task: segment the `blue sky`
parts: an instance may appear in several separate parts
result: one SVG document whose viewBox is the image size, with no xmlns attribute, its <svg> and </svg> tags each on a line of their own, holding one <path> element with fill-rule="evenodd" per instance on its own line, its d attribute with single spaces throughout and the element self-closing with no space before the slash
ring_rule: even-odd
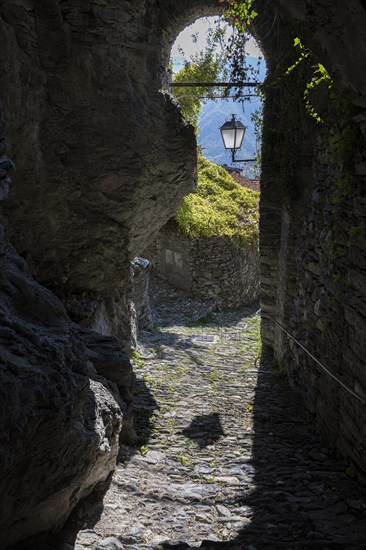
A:
<svg viewBox="0 0 366 550">
<path fill-rule="evenodd" d="M 195 23 L 187 27 L 181 32 L 172 48 L 171 55 L 172 58 L 182 57 L 178 47 L 180 47 L 184 50 L 185 58 L 188 59 L 192 55 L 205 48 L 206 42 L 206 35 L 209 27 L 212 27 L 214 22 L 217 18 L 213 17 L 198 19 Z M 247 52 L 248 56 L 257 58 L 261 54 L 260 50 L 253 37 L 247 43 Z M 192 35 L 197 35 L 197 41 L 193 43 Z M 227 34 L 230 35 L 230 29 Z"/>
<path fill-rule="evenodd" d="M 203 105 L 199 123 L 200 130 L 198 138 L 199 144 L 203 147 L 204 155 L 210 160 L 219 164 L 231 164 L 231 154 L 224 149 L 221 139 L 219 128 L 225 121 L 230 119 L 232 112 L 247 127 L 240 158 L 253 158 L 256 154 L 256 140 L 251 116 L 259 106 L 259 98 L 251 98 L 250 102 L 241 103 L 230 100 L 206 101 Z M 186 28 L 178 37 L 172 49 L 171 56 L 173 60 L 173 72 L 179 70 L 184 65 L 184 59 L 188 59 L 206 46 L 206 34 L 209 27 L 213 25 L 215 18 L 204 18 L 198 20 L 192 25 Z M 262 54 L 254 39 L 250 39 L 247 43 L 248 64 L 256 67 L 258 59 Z M 238 165 L 248 177 L 252 177 L 252 164 L 243 163 Z M 263 81 L 265 76 L 265 62 L 262 58 L 259 80 Z M 197 34 L 197 42 L 192 41 L 192 34 Z M 180 52 L 181 47 L 184 51 L 184 58 Z"/>
</svg>

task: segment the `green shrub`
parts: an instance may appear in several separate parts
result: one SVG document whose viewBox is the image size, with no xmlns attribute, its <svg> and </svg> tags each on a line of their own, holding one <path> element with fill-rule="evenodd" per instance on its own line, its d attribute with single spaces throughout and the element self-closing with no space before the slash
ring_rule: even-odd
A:
<svg viewBox="0 0 366 550">
<path fill-rule="evenodd" d="M 196 238 L 225 236 L 234 239 L 240 247 L 251 246 L 257 246 L 258 240 L 259 202 L 259 193 L 239 185 L 225 169 L 200 156 L 199 161 L 198 182 L 196 191 L 183 199 L 175 218 L 181 233 L 192 239 Z"/>
</svg>

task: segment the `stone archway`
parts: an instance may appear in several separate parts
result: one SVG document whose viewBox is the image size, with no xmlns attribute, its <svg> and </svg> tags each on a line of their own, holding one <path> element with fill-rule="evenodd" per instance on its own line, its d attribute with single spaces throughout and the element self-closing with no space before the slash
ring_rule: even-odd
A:
<svg viewBox="0 0 366 550">
<path fill-rule="evenodd" d="M 324 2 L 320 5 L 308 0 L 296 6 L 280 0 L 270 3 L 257 0 L 253 5 L 259 14 L 253 24 L 253 32 L 265 54 L 268 70 L 263 142 L 261 186 L 261 218 L 260 227 L 262 310 L 274 317 L 283 324 L 352 389 L 362 395 L 366 392 L 364 349 L 361 343 L 366 311 L 362 295 L 364 251 L 365 244 L 363 187 L 366 175 L 364 138 L 365 134 L 366 79 L 362 61 L 365 57 L 366 39 L 365 33 L 366 15 L 363 3 L 356 0 L 348 4 Z M 263 342 L 273 348 L 278 361 L 286 366 L 292 385 L 301 391 L 308 408 L 315 416 L 329 443 L 344 455 L 348 456 L 361 471 L 365 470 L 365 418 L 361 401 L 315 368 L 313 361 L 297 351 L 281 330 L 268 319 L 263 319 L 262 330 Z M 324 64 L 333 79 L 336 98 L 332 102 L 322 86 L 314 91 L 311 100 L 323 116 L 324 123 L 318 125 L 304 109 L 304 92 L 314 70 L 305 64 L 294 76 L 282 77 L 299 56 L 292 46 L 297 35 L 317 57 L 317 61 Z M 179 13 L 186 18 L 186 25 L 197 15 L 196 8 L 188 3 L 186 9 Z M 172 36 L 182 29 L 181 19 L 173 17 Z M 212 3 L 208 2 L 206 7 L 211 14 Z M 340 145 L 332 149 L 334 140 Z"/>
<path fill-rule="evenodd" d="M 183 2 L 148 0 L 112 2 L 91 5 L 90 0 L 16 3 L 4 0 L 0 9 L 1 93 L 7 118 L 5 131 L 17 169 L 6 211 L 9 237 L 29 261 L 38 280 L 64 293 L 88 293 L 110 304 L 110 310 L 121 317 L 125 307 L 129 257 L 137 252 L 173 213 L 181 197 L 193 187 L 196 147 L 192 129 L 186 126 L 171 98 L 159 91 L 166 78 L 166 58 L 170 45 L 181 28 L 200 16 L 219 12 L 223 4 L 209 0 Z M 366 393 L 364 334 L 366 330 L 365 283 L 365 136 L 366 78 L 362 63 L 366 56 L 366 15 L 363 1 L 339 2 L 304 0 L 295 5 L 284 0 L 256 0 L 258 15 L 254 31 L 267 57 L 267 66 L 274 85 L 269 89 L 265 117 L 261 213 L 262 295 L 263 310 L 275 315 L 319 357 L 326 360 L 358 393 Z M 330 442 L 365 472 L 365 414 L 359 402 L 317 372 L 307 357 L 299 355 L 269 322 L 263 324 L 263 341 L 275 349 L 276 357 L 286 364 L 293 384 L 299 388 Z M 296 154 L 291 176 L 300 189 L 296 197 L 284 186 L 280 159 L 286 158 L 282 124 L 288 117 L 288 96 L 276 79 L 293 61 L 293 37 L 298 34 L 326 66 L 339 89 L 346 93 L 349 107 L 336 106 L 337 126 L 315 124 L 302 113 L 296 121 Z M 50 312 L 44 323 L 54 331 L 44 332 L 53 343 L 61 330 L 65 336 L 60 360 L 61 386 L 69 379 L 74 382 L 76 415 L 87 381 L 87 357 L 81 341 L 57 300 L 32 282 L 28 283 L 41 312 Z M 25 531 L 22 536 L 56 525 L 68 511 L 64 505 L 60 517 L 49 518 Z M 17 280 L 24 287 L 29 278 L 25 263 L 7 250 L 21 274 Z M 329 137 L 339 134 L 340 147 L 332 150 L 336 157 L 329 161 Z M 305 72 L 299 76 L 294 96 L 297 101 L 309 75 Z M 44 369 L 55 364 L 53 346 L 44 352 Z M 38 348 L 33 339 L 27 351 L 30 359 L 37 358 Z M 76 501 L 82 494 L 83 481 L 76 480 Z M 27 449 L 21 448 L 17 454 L 28 464 Z M 0 177 L 6 188 L 9 163 Z M 58 434 L 51 430 L 47 433 L 51 446 Z M 11 300 L 6 305 L 8 310 L 20 305 Z M 68 357 L 73 367 L 64 364 L 62 357 Z M 319 100 L 319 106 L 327 111 L 327 103 Z M 23 387 L 15 388 L 21 401 Z M 57 398 L 51 410 L 59 412 Z M 5 148 L 0 140 L 1 152 L 5 160 Z"/>
</svg>

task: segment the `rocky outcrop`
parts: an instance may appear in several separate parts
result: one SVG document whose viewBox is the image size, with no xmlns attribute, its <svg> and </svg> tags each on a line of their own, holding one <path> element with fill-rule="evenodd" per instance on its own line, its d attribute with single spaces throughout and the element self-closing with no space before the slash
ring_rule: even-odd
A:
<svg viewBox="0 0 366 550">
<path fill-rule="evenodd" d="M 33 280 L 25 263 L 6 241 L 1 231 L 0 265 L 1 272 L 0 309 L 1 322 L 0 337 L 0 499 L 2 511 L 0 522 L 0 545 L 3 549 L 8 545 L 40 531 L 60 527 L 74 506 L 115 468 L 123 416 L 130 403 L 133 377 L 129 361 L 113 339 L 102 339 L 98 334 L 82 331 L 69 321 L 65 310 L 57 298 Z"/>
<path fill-rule="evenodd" d="M 148 5 L 142 0 L 119 3 L 58 1 L 42 2 L 5 0 L 0 7 L 0 88 L 4 94 L 7 117 L 7 136 L 17 168 L 13 191 L 5 208 L 10 239 L 28 262 L 37 280 L 55 290 L 60 298 L 90 294 L 99 305 L 95 326 L 100 331 L 127 341 L 134 338 L 134 322 L 128 290 L 130 275 L 129 262 L 142 250 L 157 231 L 175 212 L 182 197 L 193 189 L 196 160 L 196 144 L 193 129 L 185 123 L 177 105 L 170 95 L 160 90 L 167 77 L 169 41 L 173 28 L 165 29 L 169 17 L 173 17 L 170 28 L 183 18 L 180 10 Z M 194 9 L 198 16 L 206 9 L 200 5 Z"/>
<path fill-rule="evenodd" d="M 26 263 L 6 240 L 4 228 L 0 224 L 0 506 L 2 511 L 0 519 L 0 543 L 1 549 L 41 531 L 60 527 L 79 500 L 93 490 L 99 482 L 104 481 L 115 467 L 121 429 L 131 437 L 131 421 L 129 416 L 134 378 L 128 358 L 115 339 L 102 337 L 71 322 L 61 302 L 48 290 L 35 282 Z M 6 197 L 10 184 L 10 174 L 13 169 L 3 137 L 3 116 L 0 108 L 0 190 L 2 198 Z"/>
<path fill-rule="evenodd" d="M 192 128 L 185 123 L 177 105 L 170 95 L 162 91 L 162 81 L 169 72 L 160 63 L 163 47 L 163 21 L 157 25 L 160 10 L 142 0 L 121 2 L 57 1 L 42 2 L 5 0 L 0 7 L 0 88 L 4 94 L 7 119 L 7 138 L 17 170 L 6 210 L 9 238 L 31 266 L 36 279 L 60 292 L 60 297 L 73 293 L 92 292 L 103 307 L 105 333 L 130 339 L 129 329 L 114 320 L 114 311 L 128 319 L 129 311 L 124 295 L 130 275 L 130 262 L 176 210 L 182 197 L 193 189 L 196 160 L 196 142 Z"/>
<path fill-rule="evenodd" d="M 132 346 L 136 346 L 138 330 L 151 327 L 152 321 L 149 299 L 149 292 L 150 264 L 148 260 L 136 257 L 131 261 L 129 276 L 125 283 L 125 289 L 118 291 L 112 289 L 112 296 L 104 296 L 92 291 L 82 291 L 66 292 L 61 286 L 53 289 L 66 308 L 70 318 L 81 326 L 85 327 L 104 335 L 115 334 L 124 350 L 128 352 Z"/>
<path fill-rule="evenodd" d="M 86 347 L 86 356 L 98 376 L 103 380 L 106 387 L 112 394 L 117 402 L 123 415 L 122 429 L 120 433 L 120 439 L 126 443 L 132 443 L 136 441 L 132 412 L 134 383 L 135 379 L 130 362 L 126 353 L 123 351 L 114 338 L 109 338 L 87 330 L 78 330 Z"/>
</svg>

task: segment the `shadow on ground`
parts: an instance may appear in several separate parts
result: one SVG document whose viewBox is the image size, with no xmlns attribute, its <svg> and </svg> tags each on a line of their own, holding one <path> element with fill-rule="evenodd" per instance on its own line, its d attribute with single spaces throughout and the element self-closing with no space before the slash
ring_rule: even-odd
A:
<svg viewBox="0 0 366 550">
<path fill-rule="evenodd" d="M 221 436 L 225 435 L 221 423 L 219 413 L 210 413 L 212 414 L 196 416 L 192 421 L 190 425 L 179 433 L 183 435 L 196 443 L 201 449 L 219 440 Z"/>
<path fill-rule="evenodd" d="M 251 465 L 254 469 L 252 489 L 243 491 L 237 501 L 239 506 L 249 507 L 251 511 L 247 523 L 235 537 L 224 542 L 203 541 L 199 547 L 208 550 L 224 549 L 237 550 L 290 549 L 310 549 L 325 550 L 338 549 L 359 550 L 366 549 L 366 510 L 365 489 L 347 474 L 350 470 L 348 463 L 337 459 L 324 447 L 322 439 L 305 415 L 301 398 L 291 390 L 275 365 L 270 355 L 266 354 L 260 359 L 259 374 L 254 409 L 253 451 Z M 187 544 L 166 542 L 156 548 L 181 550 L 191 547 Z M 228 504 L 224 499 L 219 504 Z"/>
<path fill-rule="evenodd" d="M 250 459 L 232 459 L 233 463 L 247 469 L 249 482 L 239 488 L 235 498 L 237 506 L 248 511 L 243 516 L 243 525 L 240 532 L 224 542 L 201 541 L 200 549 L 210 549 L 251 550 L 274 549 L 361 550 L 366 548 L 366 513 L 365 490 L 347 475 L 349 464 L 337 461 L 325 447 L 319 435 L 305 417 L 301 398 L 290 389 L 269 354 L 263 354 L 260 360 L 253 412 L 255 425 L 248 437 L 252 437 L 252 453 Z M 122 448 L 120 459 L 126 460 L 143 445 L 148 445 L 152 427 L 151 417 L 158 405 L 144 381 L 140 379 L 137 384 L 136 426 L 139 437 L 139 448 L 127 450 Z M 180 433 L 196 442 L 202 450 L 210 441 L 216 441 L 223 435 L 222 420 L 218 412 L 205 415 L 199 415 Z M 103 509 L 101 501 L 103 494 L 95 500 L 85 500 L 71 518 L 64 532 L 68 537 L 69 550 L 73 547 L 78 528 L 93 528 Z M 182 347 L 186 337 L 164 330 L 164 340 L 168 346 Z M 59 545 L 49 540 L 44 543 L 17 547 L 18 550 L 59 550 Z M 160 544 L 156 549 L 171 548 L 178 550 L 191 547 L 185 543 L 167 543 Z M 198 363 L 195 351 L 201 349 L 201 344 L 191 344 L 190 350 L 186 350 L 191 360 Z M 234 504 L 223 497 L 217 504 Z M 213 504 L 203 499 L 200 504 Z M 75 529 L 71 528 L 75 520 Z"/>
</svg>

